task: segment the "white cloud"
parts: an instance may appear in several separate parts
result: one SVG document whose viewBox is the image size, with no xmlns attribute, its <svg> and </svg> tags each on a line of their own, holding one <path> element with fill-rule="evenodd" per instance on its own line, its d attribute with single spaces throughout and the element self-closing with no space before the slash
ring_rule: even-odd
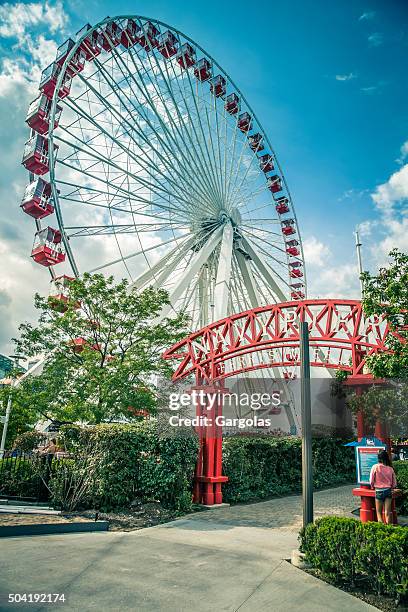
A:
<svg viewBox="0 0 408 612">
<path fill-rule="evenodd" d="M 369 35 L 367 41 L 368 39 L 369 46 L 373 47 L 377 47 L 383 44 L 383 34 L 378 32 L 376 32 Z"/>
<path fill-rule="evenodd" d="M 338 74 L 334 77 L 338 81 L 343 81 L 341 82 L 352 80 L 356 78 L 356 75 L 352 72 L 351 72 L 347 74 Z"/>
<path fill-rule="evenodd" d="M 408 202 L 408 164 L 405 164 L 398 170 L 392 174 L 386 182 L 377 186 L 371 197 L 381 217 L 375 222 L 377 231 L 376 234 L 376 242 L 372 245 L 371 250 L 373 259 L 377 267 L 385 264 L 387 260 L 387 255 L 393 248 L 397 248 L 402 251 L 408 252 L 408 208 L 403 205 Z M 408 153 L 408 140 L 401 146 L 401 163 Z"/>
<path fill-rule="evenodd" d="M 377 223 L 376 221 L 364 221 L 358 225 L 357 229 L 359 232 L 360 238 L 370 236 L 374 228 L 376 227 Z"/>
<path fill-rule="evenodd" d="M 408 164 L 405 164 L 403 167 L 391 175 L 387 182 L 379 185 L 371 196 L 374 202 L 379 209 L 385 212 L 390 211 L 393 207 L 394 204 L 403 200 L 408 199 Z"/>
<path fill-rule="evenodd" d="M 315 298 L 327 298 L 360 299 L 360 288 L 358 270 L 356 264 L 348 264 L 339 265 L 334 263 L 318 273 L 311 275 L 309 279 L 309 286 L 308 297 L 312 299 Z"/>
<path fill-rule="evenodd" d="M 400 149 L 400 156 L 396 161 L 401 164 L 405 161 L 404 160 L 408 157 L 408 140 L 405 142 L 404 142 Z"/>
<path fill-rule="evenodd" d="M 361 91 L 366 94 L 372 94 L 376 92 L 378 88 L 378 86 L 367 86 L 369 87 L 365 87 L 361 88 Z"/>
<path fill-rule="evenodd" d="M 314 266 L 321 267 L 325 265 L 327 261 L 331 254 L 329 247 L 320 241 L 316 237 L 312 236 L 303 241 L 303 248 L 305 260 L 307 266 Z"/>
<path fill-rule="evenodd" d="M 22 43 L 25 34 L 28 29 L 41 25 L 42 27 L 46 26 L 52 33 L 63 30 L 68 20 L 68 18 L 63 9 L 62 1 L 58 1 L 53 5 L 47 2 L 32 3 L 26 4 L 20 2 L 15 4 L 7 3 L 0 7 L 0 17 L 1 21 L 0 30 L 0 36 L 7 38 L 16 38 Z"/>
<path fill-rule="evenodd" d="M 371 20 L 375 17 L 376 13 L 375 11 L 366 11 L 359 17 L 359 21 L 366 21 Z"/>
</svg>

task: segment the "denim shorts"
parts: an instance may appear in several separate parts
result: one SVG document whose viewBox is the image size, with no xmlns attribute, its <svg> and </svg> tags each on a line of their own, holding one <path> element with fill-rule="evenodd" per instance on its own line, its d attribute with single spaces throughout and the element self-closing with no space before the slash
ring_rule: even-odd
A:
<svg viewBox="0 0 408 612">
<path fill-rule="evenodd" d="M 392 491 L 391 487 L 386 489 L 376 489 L 375 492 L 375 498 L 378 500 L 383 501 L 388 498 L 392 498 Z"/>
</svg>

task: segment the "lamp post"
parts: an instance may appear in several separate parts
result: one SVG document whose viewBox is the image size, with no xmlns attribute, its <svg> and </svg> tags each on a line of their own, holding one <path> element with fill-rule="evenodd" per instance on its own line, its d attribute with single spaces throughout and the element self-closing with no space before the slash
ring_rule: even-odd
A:
<svg viewBox="0 0 408 612">
<path fill-rule="evenodd" d="M 12 378 L 6 409 L 5 417 L 4 418 L 2 435 L 0 447 L 0 459 L 4 458 L 6 439 L 9 421 L 12 403 L 12 394 L 13 388 L 17 385 L 18 379 L 16 378 Z M 19 360 L 23 358 L 18 355 L 11 355 L 10 358 L 14 360 L 16 368 L 19 366 Z"/>
<path fill-rule="evenodd" d="M 311 400 L 310 377 L 309 331 L 308 326 L 306 322 L 300 322 L 300 367 L 301 389 L 301 414 L 302 436 L 302 484 L 303 506 L 303 526 L 313 522 L 313 480 L 312 457 L 311 418 Z"/>
</svg>

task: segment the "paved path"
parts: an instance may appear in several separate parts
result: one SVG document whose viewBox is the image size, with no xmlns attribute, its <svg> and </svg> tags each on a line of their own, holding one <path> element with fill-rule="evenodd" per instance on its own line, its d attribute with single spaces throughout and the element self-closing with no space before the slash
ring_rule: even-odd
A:
<svg viewBox="0 0 408 612">
<path fill-rule="evenodd" d="M 0 565 L 1 593 L 0 610 L 8 611 L 16 607 L 6 604 L 5 593 L 66 593 L 66 603 L 57 607 L 73 611 L 99 610 L 104 611 L 134 610 L 138 612 L 209 612 L 308 611 L 312 612 L 342 611 L 352 612 L 376 610 L 363 602 L 312 577 L 290 565 L 286 560 L 297 545 L 297 533 L 301 519 L 301 499 L 295 496 L 249 505 L 221 508 L 192 515 L 168 524 L 128 533 L 102 533 L 6 538 L 1 541 L 2 551 Z M 347 515 L 356 505 L 349 486 L 316 493 L 315 497 L 316 515 L 334 512 Z M 17 608 L 38 611 L 51 606 L 21 605 Z"/>
</svg>

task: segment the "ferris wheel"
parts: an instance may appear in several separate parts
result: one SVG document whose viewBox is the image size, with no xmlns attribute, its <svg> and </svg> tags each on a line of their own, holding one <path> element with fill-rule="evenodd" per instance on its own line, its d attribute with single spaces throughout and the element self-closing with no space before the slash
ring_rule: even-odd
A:
<svg viewBox="0 0 408 612">
<path fill-rule="evenodd" d="M 50 268 L 52 278 L 77 276 L 89 270 L 129 277 L 131 287 L 141 290 L 148 286 L 167 289 L 171 304 L 163 314 L 184 311 L 190 315 L 193 330 L 223 317 L 261 305 L 305 298 L 306 284 L 302 242 L 289 189 L 271 143 L 247 100 L 224 70 L 202 47 L 180 32 L 161 22 L 136 15 L 107 18 L 93 27 L 88 24 L 58 48 L 55 61 L 42 72 L 39 97 L 31 103 L 26 120 L 31 129 L 22 162 L 29 172 L 29 182 L 21 205 L 24 212 L 35 218 L 36 231 L 32 254 L 35 262 Z"/>
</svg>

